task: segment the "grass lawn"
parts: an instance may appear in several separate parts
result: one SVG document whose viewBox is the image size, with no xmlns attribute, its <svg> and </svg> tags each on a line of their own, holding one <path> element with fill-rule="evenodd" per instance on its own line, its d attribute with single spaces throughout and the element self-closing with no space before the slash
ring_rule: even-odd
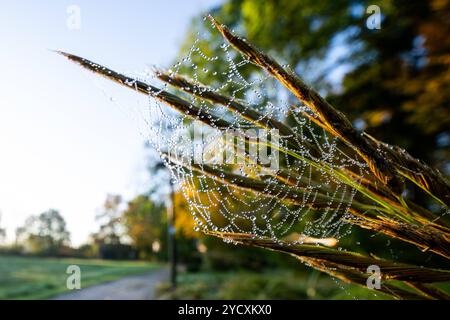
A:
<svg viewBox="0 0 450 320">
<path fill-rule="evenodd" d="M 116 261 L 73 259 L 39 258 L 35 257 L 0 256 L 0 299 L 45 299 L 63 293 L 70 292 L 66 287 L 66 282 L 68 275 L 66 272 L 68 265 L 79 265 L 81 272 L 81 288 L 117 279 L 127 275 L 142 273 L 158 267 L 158 265 L 144 262 L 126 261 Z"/>
<path fill-rule="evenodd" d="M 241 271 L 233 272 L 212 272 L 180 273 L 178 280 L 178 285 L 175 292 L 171 291 L 168 284 L 162 284 L 158 289 L 158 297 L 168 299 L 174 298 L 181 299 L 229 299 L 238 300 L 255 299 L 259 300 L 270 299 L 287 299 L 292 300 L 315 299 L 391 299 L 390 297 L 374 290 L 370 290 L 359 286 L 344 283 L 327 276 L 321 275 L 316 271 L 306 272 L 294 272 L 290 270 L 269 270 L 260 272 Z"/>
</svg>

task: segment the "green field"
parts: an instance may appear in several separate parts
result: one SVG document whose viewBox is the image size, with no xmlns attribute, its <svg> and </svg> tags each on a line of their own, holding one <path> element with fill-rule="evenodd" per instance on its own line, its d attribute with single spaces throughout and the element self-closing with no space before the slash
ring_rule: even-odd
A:
<svg viewBox="0 0 450 320">
<path fill-rule="evenodd" d="M 183 273 L 179 274 L 177 290 L 173 291 L 168 283 L 163 283 L 158 287 L 157 296 L 163 299 L 224 299 L 241 300 L 254 299 L 258 300 L 265 299 L 285 299 L 289 300 L 318 299 L 393 299 L 379 292 L 355 285 L 344 283 L 315 271 L 307 272 L 295 272 L 291 270 L 264 270 L 260 272 L 239 271 L 227 272 L 215 272 Z"/>
<path fill-rule="evenodd" d="M 154 269 L 157 265 L 144 262 L 124 261 L 89 260 L 79 259 L 63 259 L 9 256 L 0 256 L 0 299 L 45 299 L 63 293 L 70 292 L 66 287 L 66 282 L 68 275 L 66 272 L 68 265 L 78 265 L 81 270 L 81 284 L 82 288 L 92 285 L 117 279 L 127 275 L 142 273 Z"/>
</svg>

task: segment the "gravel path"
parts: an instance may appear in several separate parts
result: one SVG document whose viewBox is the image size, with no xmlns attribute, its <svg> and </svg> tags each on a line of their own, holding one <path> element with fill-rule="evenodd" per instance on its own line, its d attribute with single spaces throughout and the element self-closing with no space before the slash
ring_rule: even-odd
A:
<svg viewBox="0 0 450 320">
<path fill-rule="evenodd" d="M 169 273 L 167 269 L 160 269 L 145 274 L 130 276 L 115 281 L 93 286 L 57 296 L 54 300 L 150 300 L 155 299 L 154 295 L 156 286 L 161 282 L 167 280 Z"/>
</svg>

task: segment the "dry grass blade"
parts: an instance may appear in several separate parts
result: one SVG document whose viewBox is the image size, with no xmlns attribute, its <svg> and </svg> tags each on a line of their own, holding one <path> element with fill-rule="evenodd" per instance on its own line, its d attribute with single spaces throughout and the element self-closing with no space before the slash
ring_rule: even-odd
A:
<svg viewBox="0 0 450 320">
<path fill-rule="evenodd" d="M 407 152 L 401 149 L 396 146 L 392 146 L 382 142 L 365 133 L 365 136 L 369 137 L 379 148 L 383 150 L 385 154 L 389 157 L 399 173 L 420 187 L 433 197 L 435 198 L 447 206 L 450 206 L 450 184 L 439 172 L 434 170 L 424 163 L 414 158 Z"/>
<path fill-rule="evenodd" d="M 122 74 L 103 66 L 86 59 L 64 52 L 56 51 L 66 57 L 70 60 L 78 64 L 84 68 L 115 82 L 128 88 L 133 89 L 141 93 L 153 96 L 156 99 L 172 107 L 176 110 L 194 119 L 202 122 L 215 128 L 229 128 L 233 125 L 227 121 L 205 112 L 201 109 L 187 101 L 182 99 L 175 95 L 146 83 L 132 78 Z"/>
<path fill-rule="evenodd" d="M 424 284 L 412 282 L 407 282 L 407 286 L 408 285 L 426 296 L 431 299 L 446 300 L 450 300 L 450 295 L 440 289 L 427 284 Z"/>
<path fill-rule="evenodd" d="M 377 231 L 394 238 L 411 243 L 415 245 L 424 251 L 430 251 L 440 255 L 450 260 L 450 235 L 441 230 L 437 230 L 431 225 L 413 226 L 415 225 L 398 222 L 392 220 L 375 218 L 356 214 L 353 214 L 346 218 L 347 221 L 353 224 L 369 230 Z"/>
<path fill-rule="evenodd" d="M 282 241 L 275 241 L 271 239 L 265 238 L 260 239 L 248 234 L 228 233 L 210 233 L 222 238 L 232 240 L 239 243 L 254 246 L 263 247 L 292 254 L 303 257 L 321 260 L 340 265 L 345 267 L 354 269 L 366 274 L 368 266 L 377 265 L 382 269 L 382 278 L 386 280 L 392 280 L 411 281 L 423 283 L 443 282 L 450 281 L 450 271 L 420 267 L 413 265 L 394 263 L 390 261 L 362 255 L 358 253 L 347 251 L 341 251 L 326 247 L 314 245 L 291 245 Z"/>
<path fill-rule="evenodd" d="M 276 241 L 266 238 L 257 238 L 248 234 L 210 232 L 211 235 L 243 245 L 263 248 L 290 254 L 308 265 L 331 275 L 345 281 L 359 284 L 365 286 L 368 277 L 367 268 L 372 265 L 376 265 L 380 267 L 381 271 L 381 276 L 384 281 L 381 291 L 401 298 L 410 299 L 423 299 L 430 298 L 420 293 L 412 293 L 396 286 L 390 284 L 389 281 L 395 280 L 418 283 L 429 291 L 433 291 L 440 292 L 436 289 L 428 285 L 424 287 L 424 283 L 443 282 L 450 280 L 450 271 L 427 268 L 405 264 L 399 264 L 389 261 L 366 256 L 353 252 L 338 250 L 321 246 L 300 244 L 296 245 L 291 245 L 278 240 Z"/>
</svg>

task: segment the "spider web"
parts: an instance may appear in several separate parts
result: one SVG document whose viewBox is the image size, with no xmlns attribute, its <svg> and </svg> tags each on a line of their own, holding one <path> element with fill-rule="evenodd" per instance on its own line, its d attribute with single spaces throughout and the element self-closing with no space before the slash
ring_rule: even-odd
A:
<svg viewBox="0 0 450 320">
<path fill-rule="evenodd" d="M 356 189 L 344 183 L 333 174 L 334 169 L 347 169 L 364 177 L 368 166 L 335 138 L 330 136 L 321 128 L 312 123 L 307 115 L 314 117 L 308 108 L 299 104 L 288 91 L 242 56 L 226 43 L 208 44 L 209 36 L 199 34 L 187 54 L 167 72 L 171 75 L 187 73 L 195 85 L 207 85 L 207 91 L 224 95 L 250 109 L 259 112 L 258 119 L 249 120 L 230 110 L 229 105 L 221 105 L 209 102 L 200 97 L 184 93 L 167 84 L 161 89 L 174 92 L 190 102 L 193 111 L 188 115 L 176 112 L 154 99 L 149 99 L 148 136 L 151 145 L 163 155 L 170 154 L 170 159 L 163 157 L 186 200 L 195 221 L 195 230 L 206 232 L 212 231 L 246 233 L 256 237 L 268 237 L 274 240 L 287 240 L 290 244 L 303 243 L 309 238 L 341 238 L 351 232 L 351 226 L 341 219 L 348 214 L 357 193 Z M 271 119 L 287 123 L 292 130 L 290 134 L 282 134 L 275 130 L 255 125 Z M 192 112 L 194 117 L 210 119 L 209 126 L 192 119 Z M 218 124 L 213 119 L 225 119 L 229 125 Z M 251 183 L 261 186 L 259 191 L 252 190 Z M 261 156 L 261 145 L 267 146 L 266 152 Z M 246 183 L 244 188 L 240 177 L 244 178 Z M 257 152 L 249 155 L 250 149 Z"/>
</svg>

